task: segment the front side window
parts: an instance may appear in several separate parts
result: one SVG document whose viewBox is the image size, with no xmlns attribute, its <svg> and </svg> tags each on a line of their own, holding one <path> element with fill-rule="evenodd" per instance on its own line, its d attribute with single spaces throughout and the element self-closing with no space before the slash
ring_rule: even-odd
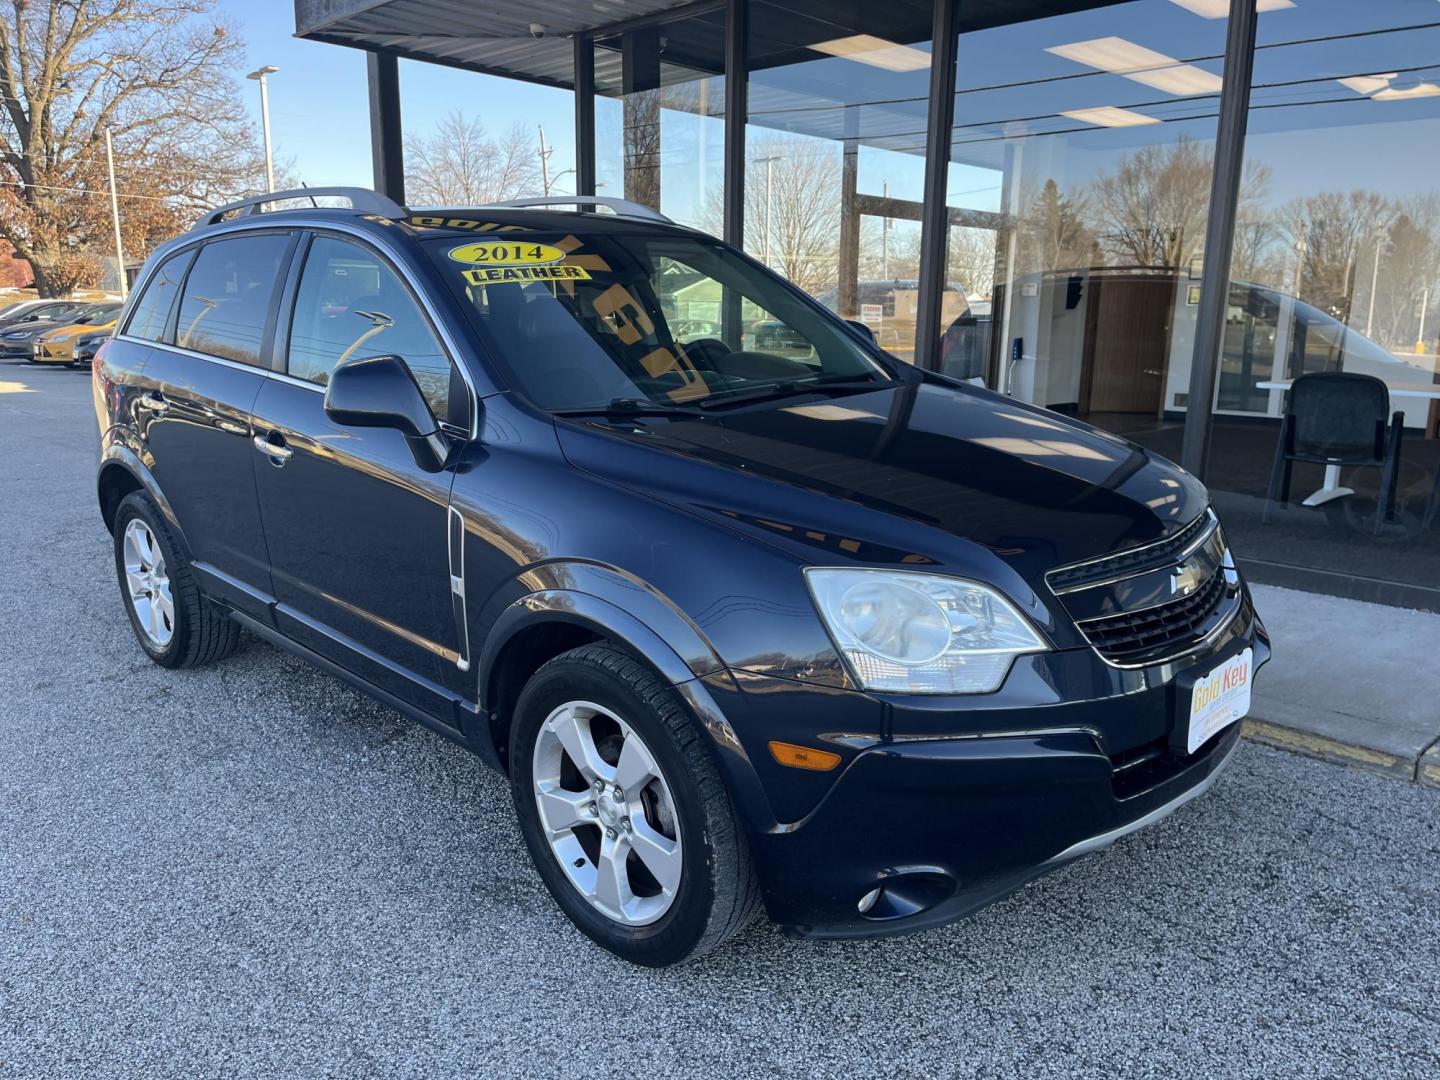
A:
<svg viewBox="0 0 1440 1080">
<path fill-rule="evenodd" d="M 286 234 L 270 233 L 221 239 L 203 246 L 185 282 L 176 329 L 176 345 L 245 364 L 260 365 L 262 344 L 269 307 L 292 238 Z"/>
<path fill-rule="evenodd" d="M 305 262 L 295 304 L 291 329 L 287 370 L 290 375 L 324 386 L 337 365 L 353 358 L 386 355 L 398 355 L 408 366 L 437 419 L 447 419 L 452 367 L 429 322 L 403 282 L 379 256 L 361 244 L 322 235 L 314 240 Z"/>
<path fill-rule="evenodd" d="M 504 240 L 466 241 L 454 236 L 429 242 L 428 251 L 475 315 L 487 338 L 526 396 L 546 410 L 601 408 L 619 398 L 668 406 L 707 406 L 828 382 L 886 380 L 886 371 L 850 333 L 793 293 L 785 285 L 718 244 L 699 238 L 599 232 L 582 241 L 573 236 L 514 232 Z"/>
<path fill-rule="evenodd" d="M 184 272 L 194 254 L 193 250 L 177 253 L 165 260 L 148 281 L 143 293 L 136 299 L 126 330 L 127 335 L 140 339 L 154 341 L 162 341 L 174 302 L 184 277 Z"/>
</svg>

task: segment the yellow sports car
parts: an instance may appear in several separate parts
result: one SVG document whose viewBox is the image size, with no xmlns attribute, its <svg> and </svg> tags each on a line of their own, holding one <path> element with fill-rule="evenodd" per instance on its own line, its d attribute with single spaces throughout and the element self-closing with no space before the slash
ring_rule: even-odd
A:
<svg viewBox="0 0 1440 1080">
<path fill-rule="evenodd" d="M 118 319 L 122 305 L 116 301 L 91 305 L 73 314 L 73 318 L 64 325 L 45 331 L 33 338 L 31 361 L 42 363 L 70 363 L 74 358 L 74 344 L 84 336 L 113 327 Z"/>
</svg>

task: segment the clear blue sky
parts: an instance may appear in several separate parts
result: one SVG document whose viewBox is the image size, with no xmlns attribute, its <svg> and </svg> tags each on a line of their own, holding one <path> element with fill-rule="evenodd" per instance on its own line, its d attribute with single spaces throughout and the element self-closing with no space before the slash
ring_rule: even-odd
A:
<svg viewBox="0 0 1440 1080">
<path fill-rule="evenodd" d="M 277 159 L 292 160 L 296 176 L 311 186 L 372 184 L 365 54 L 358 50 L 295 39 L 293 5 L 272 0 L 220 0 L 219 12 L 240 27 L 247 45 L 248 71 L 267 63 L 281 70 L 269 80 L 272 133 Z M 550 161 L 552 176 L 574 166 L 573 99 L 568 92 L 436 66 L 402 61 L 400 68 L 403 122 L 406 132 L 427 133 L 442 116 L 455 109 L 480 118 L 492 134 L 502 132 L 517 119 L 544 126 L 547 144 L 556 147 Z M 259 126 L 258 86 L 241 74 L 237 76 L 244 102 Z M 558 190 L 573 191 L 573 172 L 556 184 Z"/>
</svg>

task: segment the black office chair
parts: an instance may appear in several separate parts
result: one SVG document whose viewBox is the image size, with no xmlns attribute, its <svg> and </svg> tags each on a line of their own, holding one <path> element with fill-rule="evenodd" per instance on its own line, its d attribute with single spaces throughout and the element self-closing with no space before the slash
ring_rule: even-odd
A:
<svg viewBox="0 0 1440 1080">
<path fill-rule="evenodd" d="M 1374 529 L 1378 535 L 1384 522 L 1392 518 L 1396 497 L 1402 428 L 1402 412 L 1390 414 L 1389 391 L 1383 381 L 1370 375 L 1337 372 L 1305 374 L 1296 379 L 1290 387 L 1262 521 L 1269 523 L 1278 498 L 1282 507 L 1288 502 L 1293 462 L 1298 461 L 1352 467 L 1375 467 L 1383 469 Z"/>
</svg>

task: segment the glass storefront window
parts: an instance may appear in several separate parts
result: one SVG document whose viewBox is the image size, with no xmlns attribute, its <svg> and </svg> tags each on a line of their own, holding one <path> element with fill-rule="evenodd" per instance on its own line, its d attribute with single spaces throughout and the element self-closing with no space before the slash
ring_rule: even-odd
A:
<svg viewBox="0 0 1440 1080">
<path fill-rule="evenodd" d="M 884 348 L 905 360 L 913 360 L 930 59 L 931 0 L 895 0 L 883 5 L 846 0 L 752 0 L 749 13 L 749 71 L 746 141 L 745 247 L 748 253 L 789 278 L 843 317 L 866 322 Z M 959 313 L 965 300 L 958 289 L 947 293 L 949 309 Z"/>
<path fill-rule="evenodd" d="M 1226 31 L 1225 5 L 1182 4 L 1171 0 L 990 5 L 958 0 L 958 63 L 948 182 L 947 282 L 962 300 L 941 313 L 941 370 L 1151 443 L 1178 458 L 1199 293 Z"/>
<path fill-rule="evenodd" d="M 719 212 L 723 182 L 724 111 L 724 11 L 716 9 L 595 40 L 596 194 L 623 197 L 659 210 L 678 222 L 721 234 Z"/>
<path fill-rule="evenodd" d="M 1236 226 L 1228 313 L 1217 385 L 1209 481 L 1238 555 L 1255 563 L 1434 588 L 1440 585 L 1440 523 L 1423 528 L 1440 463 L 1440 374 L 1436 357 L 1440 336 L 1440 46 L 1440 7 L 1432 0 L 1307 0 L 1291 9 L 1263 13 L 1259 20 L 1240 209 Z M 1288 388 L 1299 376 L 1317 373 L 1350 373 L 1379 379 L 1387 390 L 1363 417 L 1355 382 L 1341 383 L 1336 413 L 1322 418 L 1326 426 L 1402 417 L 1393 497 L 1388 497 L 1383 464 L 1327 469 L 1321 462 L 1294 461 L 1288 500 L 1266 506 L 1285 414 L 1293 410 L 1302 435 L 1315 403 L 1297 394 L 1293 408 Z M 1382 502 L 1390 508 L 1390 520 L 1374 530 Z"/>
</svg>

